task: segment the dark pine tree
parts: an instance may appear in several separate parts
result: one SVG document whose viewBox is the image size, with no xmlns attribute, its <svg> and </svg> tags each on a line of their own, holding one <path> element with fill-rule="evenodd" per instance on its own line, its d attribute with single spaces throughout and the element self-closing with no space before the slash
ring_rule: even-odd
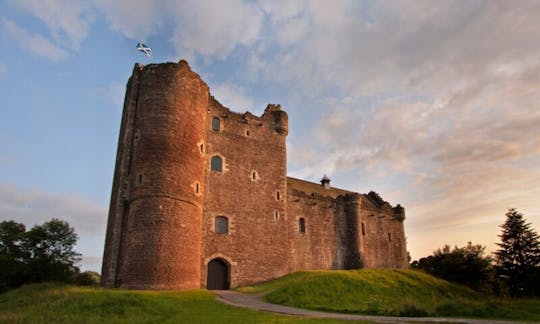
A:
<svg viewBox="0 0 540 324">
<path fill-rule="evenodd" d="M 506 222 L 501 226 L 502 232 L 499 236 L 502 242 L 496 244 L 501 248 L 494 253 L 496 257 L 498 275 L 506 282 L 510 295 L 515 297 L 524 296 L 540 296 L 540 239 L 538 234 L 531 228 L 531 224 L 526 222 L 522 214 L 514 209 L 510 209 L 506 214 Z"/>
</svg>

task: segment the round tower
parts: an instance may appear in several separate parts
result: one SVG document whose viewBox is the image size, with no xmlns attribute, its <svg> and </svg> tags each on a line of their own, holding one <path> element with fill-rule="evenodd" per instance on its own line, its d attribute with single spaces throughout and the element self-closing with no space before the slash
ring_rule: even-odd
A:
<svg viewBox="0 0 540 324">
<path fill-rule="evenodd" d="M 205 162 L 204 152 L 206 148 L 206 120 L 209 98 L 209 89 L 196 73 L 192 72 L 186 61 L 177 63 L 154 64 L 142 67 L 137 71 L 139 83 L 136 98 L 135 120 L 131 140 L 131 153 L 125 201 L 125 209 L 116 285 L 125 288 L 148 289 L 191 289 L 200 287 L 200 265 Z"/>
</svg>

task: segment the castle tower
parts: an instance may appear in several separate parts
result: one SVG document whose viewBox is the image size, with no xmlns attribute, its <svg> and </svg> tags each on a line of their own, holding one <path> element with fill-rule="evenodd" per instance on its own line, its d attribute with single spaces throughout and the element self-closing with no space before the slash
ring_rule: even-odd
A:
<svg viewBox="0 0 540 324">
<path fill-rule="evenodd" d="M 102 286 L 147 289 L 186 289 L 199 288 L 201 280 L 200 267 L 204 186 L 206 138 L 206 122 L 209 97 L 208 87 L 184 60 L 178 63 L 154 64 L 146 66 L 136 65 L 127 87 L 111 199 L 102 274 Z"/>
</svg>

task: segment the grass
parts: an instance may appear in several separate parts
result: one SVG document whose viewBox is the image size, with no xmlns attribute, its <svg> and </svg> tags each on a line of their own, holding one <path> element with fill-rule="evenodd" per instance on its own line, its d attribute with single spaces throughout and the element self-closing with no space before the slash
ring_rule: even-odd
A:
<svg viewBox="0 0 540 324">
<path fill-rule="evenodd" d="M 215 301 L 213 293 L 205 290 L 199 290 L 175 292 L 151 291 L 131 291 L 70 286 L 49 283 L 29 285 L 4 293 L 0 295 L 0 323 L 152 323 L 344 323 L 338 321 L 278 315 L 234 307 Z"/>
<path fill-rule="evenodd" d="M 424 316 L 522 320 L 531 321 L 540 321 L 540 299 L 500 299 L 480 294 L 460 285 L 453 284 L 418 271 L 391 269 L 362 269 L 360 270 L 326 271 L 312 271 L 298 272 L 277 280 L 251 287 L 245 287 L 238 290 L 245 292 L 267 292 L 266 300 L 273 303 L 302 308 L 335 312 L 380 315 L 403 316 Z"/>
</svg>

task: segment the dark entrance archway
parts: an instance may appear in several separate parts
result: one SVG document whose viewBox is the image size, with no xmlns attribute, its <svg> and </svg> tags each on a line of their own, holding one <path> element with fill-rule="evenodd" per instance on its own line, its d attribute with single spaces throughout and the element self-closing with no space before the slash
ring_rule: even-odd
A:
<svg viewBox="0 0 540 324">
<path fill-rule="evenodd" d="M 230 288 L 229 277 L 229 266 L 224 260 L 216 258 L 212 260 L 208 263 L 207 276 L 207 289 L 212 290 L 227 290 Z"/>
</svg>

